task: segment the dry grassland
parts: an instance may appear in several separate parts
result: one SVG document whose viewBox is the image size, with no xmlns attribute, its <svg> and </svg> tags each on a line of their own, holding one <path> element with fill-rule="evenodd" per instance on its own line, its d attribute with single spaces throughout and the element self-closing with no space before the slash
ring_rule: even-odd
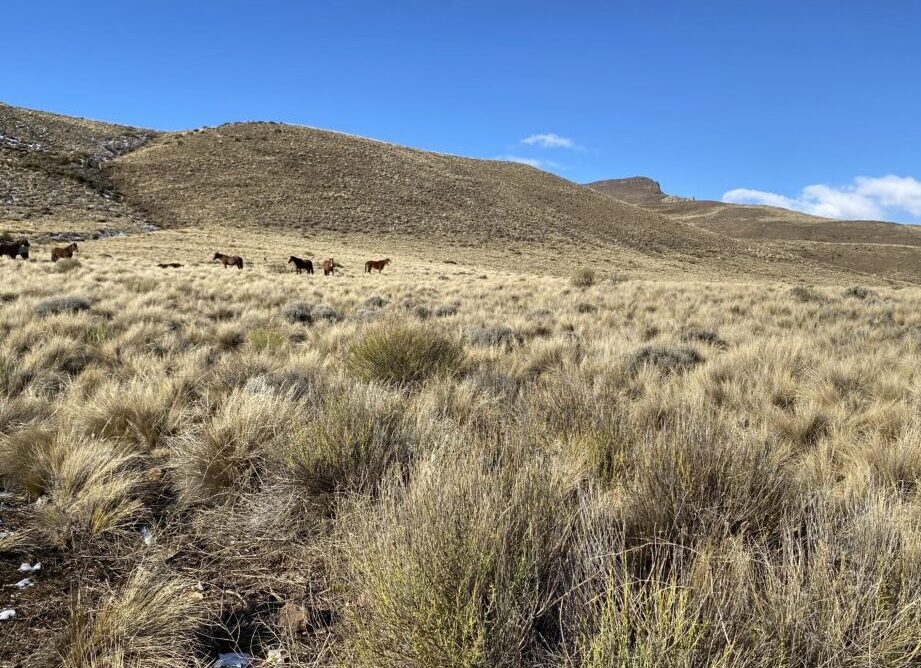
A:
<svg viewBox="0 0 921 668">
<path fill-rule="evenodd" d="M 76 668 L 210 666 L 220 651 L 243 650 L 267 665 L 326 666 L 917 666 L 921 652 L 921 473 L 920 290 L 632 280 L 593 274 L 538 276 L 397 255 L 383 275 L 364 275 L 361 262 L 380 253 L 324 241 L 245 235 L 230 243 L 226 231 L 186 229 L 83 244 L 77 262 L 52 264 L 38 248 L 33 262 L 0 261 L 0 473 L 4 489 L 0 550 L 3 584 L 14 582 L 18 563 L 42 561 L 33 587 L 4 589 L 3 607 L 16 608 L 16 620 L 0 623 L 0 663 Z M 283 262 L 290 255 L 335 256 L 347 269 L 337 276 L 297 276 Z M 217 249 L 246 256 L 244 272 L 207 263 Z M 184 263 L 179 269 L 158 269 L 164 260 Z"/>
</svg>

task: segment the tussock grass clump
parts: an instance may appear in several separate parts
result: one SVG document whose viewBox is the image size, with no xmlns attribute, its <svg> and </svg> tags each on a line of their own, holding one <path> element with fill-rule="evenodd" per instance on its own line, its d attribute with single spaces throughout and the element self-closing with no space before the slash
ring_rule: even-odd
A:
<svg viewBox="0 0 921 668">
<path fill-rule="evenodd" d="M 585 288 L 592 286 L 596 283 L 596 276 L 593 270 L 586 268 L 582 268 L 575 271 L 570 278 L 570 282 L 574 287 Z"/>
<path fill-rule="evenodd" d="M 312 314 L 314 320 L 321 320 L 333 323 L 340 322 L 343 318 L 341 312 L 329 305 L 321 304 L 313 307 Z"/>
<path fill-rule="evenodd" d="M 576 305 L 576 311 L 580 314 L 593 314 L 597 312 L 598 308 L 595 304 L 583 302 Z"/>
<path fill-rule="evenodd" d="M 371 308 L 382 308 L 386 306 L 390 302 L 382 297 L 377 295 L 373 295 L 364 301 L 364 305 Z"/>
<path fill-rule="evenodd" d="M 204 619 L 201 595 L 194 591 L 191 583 L 167 574 L 139 568 L 130 577 L 120 590 L 107 597 L 96 611 L 89 610 L 85 595 L 75 598 L 71 611 L 71 617 L 58 651 L 61 667 L 66 668 L 171 668 L 182 665 L 191 665 L 194 660 L 195 632 Z"/>
<path fill-rule="evenodd" d="M 433 329 L 406 325 L 381 325 L 363 334 L 349 349 L 345 363 L 351 373 L 365 380 L 375 380 L 389 384 L 402 385 L 418 384 L 435 375 L 453 375 L 460 371 L 465 359 L 463 348 L 456 341 Z"/>
<path fill-rule="evenodd" d="M 55 263 L 53 268 L 56 273 L 66 273 L 79 268 L 82 266 L 80 262 L 77 258 L 63 258 Z"/>
<path fill-rule="evenodd" d="M 628 371 L 632 374 L 636 374 L 646 367 L 653 368 L 666 375 L 683 373 L 693 368 L 704 361 L 702 357 L 695 348 L 684 346 L 679 347 L 662 344 L 654 344 L 641 347 L 628 357 Z"/>
<path fill-rule="evenodd" d="M 46 316 L 60 313 L 86 311 L 90 309 L 92 302 L 88 298 L 77 296 L 67 296 L 47 299 L 40 302 L 35 306 L 35 312 L 39 315 Z"/>
<path fill-rule="evenodd" d="M 286 437 L 296 422 L 293 411 L 295 405 L 273 393 L 253 392 L 237 388 L 225 397 L 210 418 L 193 431 L 184 433 L 171 442 L 171 457 L 182 498 L 189 502 L 217 500 L 231 493 L 249 490 L 258 482 L 258 475 L 268 447 L 274 440 Z"/>
<path fill-rule="evenodd" d="M 349 639 L 361 666 L 519 666 L 523 658 L 553 643 L 557 630 L 550 619 L 542 625 L 543 615 L 557 603 L 563 584 L 555 575 L 556 565 L 566 558 L 575 516 L 561 482 L 541 458 L 521 453 L 501 462 L 480 453 L 455 453 L 423 463 L 409 485 L 395 480 L 383 490 L 379 506 L 360 513 L 346 549 L 350 587 L 368 598 L 368 605 L 349 619 Z"/>
<path fill-rule="evenodd" d="M 141 512 L 142 506 L 135 496 L 140 482 L 133 468 L 134 456 L 105 441 L 84 437 L 72 432 L 51 432 L 36 427 L 3 438 L 0 442 L 0 473 L 6 484 L 20 490 L 32 498 L 45 497 L 46 501 L 35 509 L 35 528 L 51 542 L 90 537 L 123 528 Z"/>
<path fill-rule="evenodd" d="M 257 352 L 270 351 L 277 351 L 284 347 L 287 341 L 287 336 L 283 331 L 273 328 L 251 330 L 248 334 L 249 343 Z"/>
</svg>

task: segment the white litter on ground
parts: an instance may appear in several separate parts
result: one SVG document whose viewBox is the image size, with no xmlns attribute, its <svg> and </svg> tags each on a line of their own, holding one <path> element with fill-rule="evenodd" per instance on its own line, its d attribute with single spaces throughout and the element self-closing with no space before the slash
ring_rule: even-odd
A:
<svg viewBox="0 0 921 668">
<path fill-rule="evenodd" d="M 12 620 L 16 615 L 16 611 L 13 609 L 7 609 L 0 611 L 0 621 L 5 621 Z"/>
<path fill-rule="evenodd" d="M 20 565 L 18 572 L 27 573 L 36 572 L 41 570 L 42 566 L 41 562 L 36 562 L 33 566 L 26 562 L 25 562 Z"/>
<path fill-rule="evenodd" d="M 154 539 L 152 531 L 148 527 L 144 526 L 145 527 L 141 527 L 140 532 L 142 538 L 145 545 L 150 545 L 153 543 Z"/>
<path fill-rule="evenodd" d="M 233 652 L 234 653 L 224 653 L 218 655 L 218 659 L 214 665 L 214 668 L 247 668 L 253 663 L 253 657 L 246 654 Z"/>
<path fill-rule="evenodd" d="M 16 583 L 15 586 L 20 589 L 24 589 L 35 585 L 36 584 L 34 580 L 30 578 L 24 578 Z"/>
<path fill-rule="evenodd" d="M 4 531 L 0 532 L 0 540 L 3 540 L 9 538 L 12 534 L 11 532 L 7 531 Z"/>
</svg>

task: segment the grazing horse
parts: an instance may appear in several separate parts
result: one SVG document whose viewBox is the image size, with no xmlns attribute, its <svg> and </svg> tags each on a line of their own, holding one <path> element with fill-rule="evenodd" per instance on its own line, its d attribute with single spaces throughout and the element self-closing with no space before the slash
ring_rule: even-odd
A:
<svg viewBox="0 0 921 668">
<path fill-rule="evenodd" d="M 365 264 L 365 273 L 371 273 L 373 269 L 377 269 L 379 273 L 391 262 L 390 257 L 382 260 L 368 260 Z"/>
<path fill-rule="evenodd" d="M 56 262 L 60 259 L 67 258 L 72 258 L 78 251 L 78 247 L 76 243 L 72 243 L 65 247 L 57 247 L 52 249 L 51 254 L 51 258 L 52 262 Z"/>
<path fill-rule="evenodd" d="M 226 269 L 229 266 L 235 266 L 242 271 L 244 262 L 242 257 L 227 255 L 222 253 L 216 252 L 212 261 L 220 261 Z"/>
<path fill-rule="evenodd" d="M 30 244 L 26 237 L 15 241 L 0 242 L 0 256 L 7 256 L 14 260 L 17 256 L 20 256 L 25 260 L 29 259 L 29 254 Z"/>
<path fill-rule="evenodd" d="M 332 258 L 327 258 L 322 264 L 324 275 L 333 275 L 336 268 L 341 268 L 344 266 L 334 261 L 336 260 Z"/>
<path fill-rule="evenodd" d="M 297 274 L 299 274 L 303 271 L 305 271 L 309 274 L 313 274 L 314 272 L 313 264 L 311 260 L 304 260 L 294 256 L 290 256 L 288 263 L 293 263 Z"/>
</svg>

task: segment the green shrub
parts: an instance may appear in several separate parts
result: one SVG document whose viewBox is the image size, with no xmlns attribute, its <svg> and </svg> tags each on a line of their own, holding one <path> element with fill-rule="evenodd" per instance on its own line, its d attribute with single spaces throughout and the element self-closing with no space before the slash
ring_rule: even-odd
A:
<svg viewBox="0 0 921 668">
<path fill-rule="evenodd" d="M 464 362 L 465 354 L 461 346 L 454 340 L 432 329 L 402 325 L 384 325 L 367 332 L 349 349 L 346 361 L 347 367 L 352 374 L 365 380 L 374 380 L 396 385 L 418 384 L 435 375 L 452 375 L 458 373 Z"/>
</svg>

